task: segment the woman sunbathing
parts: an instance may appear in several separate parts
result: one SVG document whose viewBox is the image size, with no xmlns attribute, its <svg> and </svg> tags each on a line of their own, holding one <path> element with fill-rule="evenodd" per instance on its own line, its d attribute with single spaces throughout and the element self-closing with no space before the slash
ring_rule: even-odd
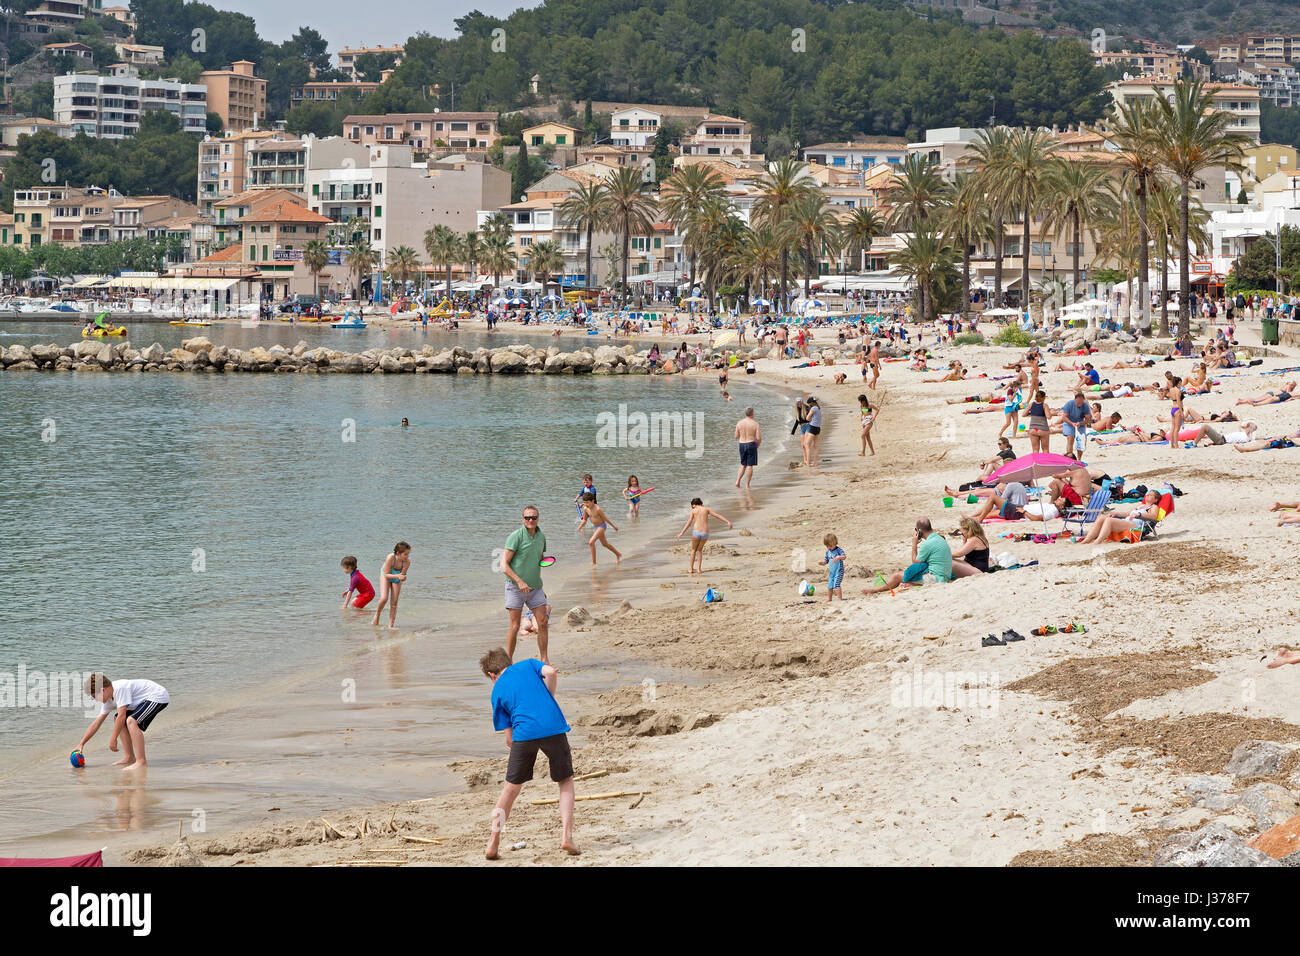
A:
<svg viewBox="0 0 1300 956">
<path fill-rule="evenodd" d="M 1276 450 L 1297 447 L 1294 438 L 1300 437 L 1300 433 L 1294 436 L 1282 436 L 1271 439 L 1261 439 L 1251 442 L 1233 445 L 1236 451 L 1243 452 L 1254 452 L 1262 450 Z"/>
<path fill-rule="evenodd" d="M 1098 441 L 1098 445 L 1106 447 L 1118 445 L 1141 443 L 1161 443 L 1167 441 L 1167 437 L 1164 431 L 1147 432 L 1136 425 L 1129 429 L 1127 434 L 1118 435 L 1106 441 Z"/>
<path fill-rule="evenodd" d="M 1111 366 L 1103 366 L 1102 370 L 1117 370 L 1122 369 L 1145 368 L 1154 366 L 1154 360 L 1144 359 L 1139 356 L 1132 360 L 1119 360 Z"/>
<path fill-rule="evenodd" d="M 1154 525 L 1162 517 L 1158 504 L 1161 496 L 1159 492 L 1153 489 L 1148 491 L 1143 500 L 1144 507 L 1136 509 L 1123 518 L 1113 515 L 1100 515 L 1079 542 L 1090 544 L 1111 538 L 1112 535 L 1143 529 L 1146 525 Z"/>
<path fill-rule="evenodd" d="M 1285 402 L 1291 399 L 1297 386 L 1296 381 L 1286 382 L 1283 388 L 1277 391 L 1268 391 L 1255 396 L 1239 399 L 1235 405 L 1248 404 L 1253 406 L 1270 405 Z"/>
<path fill-rule="evenodd" d="M 955 360 L 949 363 L 949 370 L 947 374 L 939 378 L 922 380 L 925 383 L 936 383 L 958 381 L 962 380 L 966 375 L 966 371 L 957 360 Z"/>
<path fill-rule="evenodd" d="M 1283 515 L 1279 515 L 1278 524 L 1280 526 L 1286 524 L 1300 524 L 1300 506 L 1300 502 L 1295 502 L 1287 503 L 1274 501 L 1269 510 L 1273 512 L 1284 510 L 1288 510 L 1293 513 Z"/>
<path fill-rule="evenodd" d="M 1005 396 L 1001 396 L 991 392 L 987 392 L 961 398 L 948 399 L 947 404 L 951 405 L 955 404 L 974 403 L 982 402 L 985 403 L 1000 403 L 1005 401 Z"/>
</svg>

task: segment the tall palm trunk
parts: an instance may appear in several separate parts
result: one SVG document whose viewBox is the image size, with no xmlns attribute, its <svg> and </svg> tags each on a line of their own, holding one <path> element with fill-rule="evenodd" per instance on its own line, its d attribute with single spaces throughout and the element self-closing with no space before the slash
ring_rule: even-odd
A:
<svg viewBox="0 0 1300 956">
<path fill-rule="evenodd" d="M 806 239 L 804 246 L 806 272 L 804 280 L 804 291 L 805 301 L 811 298 L 810 289 L 811 276 L 814 268 L 814 261 L 811 239 Z"/>
<path fill-rule="evenodd" d="M 622 289 L 620 301 L 622 308 L 626 308 L 628 303 L 628 276 L 630 249 L 630 220 L 625 218 L 623 231 L 622 252 Z"/>
<path fill-rule="evenodd" d="M 1076 207 L 1073 213 L 1073 241 L 1072 264 L 1072 286 L 1066 302 L 1072 305 L 1077 290 L 1081 282 L 1080 259 L 1081 231 L 1081 217 Z"/>
<path fill-rule="evenodd" d="M 1190 291 L 1189 260 L 1189 199 L 1190 181 L 1185 179 L 1181 181 L 1180 198 L 1180 296 L 1178 334 L 1180 338 L 1188 335 L 1190 331 L 1189 295 Z"/>
<path fill-rule="evenodd" d="M 1028 315 L 1030 307 L 1029 283 L 1030 265 L 1030 207 L 1026 201 L 1023 212 L 1022 246 L 1021 253 L 1022 260 L 1021 277 L 1021 311 Z"/>
<path fill-rule="evenodd" d="M 1150 238 L 1147 215 L 1146 175 L 1141 174 L 1138 181 L 1139 255 L 1139 294 L 1143 300 L 1140 313 L 1142 329 L 1148 334 L 1151 324 L 1149 278 L 1149 258 L 1148 243 Z"/>
<path fill-rule="evenodd" d="M 592 286 L 592 270 L 591 265 L 592 255 L 593 227 L 589 221 L 586 231 L 585 281 L 584 289 L 590 289 Z"/>
<path fill-rule="evenodd" d="M 994 285 L 994 308 L 1001 308 L 1003 304 L 1003 263 L 1004 241 L 1004 221 L 1000 214 L 996 220 L 995 246 L 994 250 L 995 260 Z"/>
<path fill-rule="evenodd" d="M 788 249 L 783 246 L 781 254 L 781 270 L 780 291 L 781 298 L 780 305 L 780 311 L 784 313 L 788 304 Z"/>
<path fill-rule="evenodd" d="M 963 254 L 962 279 L 962 293 L 961 314 L 963 318 L 967 317 L 970 305 L 970 278 L 971 260 L 970 245 L 963 236 L 962 241 Z"/>
<path fill-rule="evenodd" d="M 1161 310 L 1159 334 L 1163 337 L 1169 335 L 1168 302 L 1168 265 L 1167 260 L 1169 247 L 1168 236 L 1168 231 L 1162 229 L 1161 244 Z M 1150 335 L 1149 327 L 1145 334 Z"/>
</svg>

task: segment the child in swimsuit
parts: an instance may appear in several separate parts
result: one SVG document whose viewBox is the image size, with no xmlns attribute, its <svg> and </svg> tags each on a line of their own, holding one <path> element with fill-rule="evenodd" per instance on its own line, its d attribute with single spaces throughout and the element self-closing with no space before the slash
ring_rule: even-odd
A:
<svg viewBox="0 0 1300 956">
<path fill-rule="evenodd" d="M 629 505 L 629 509 L 628 513 L 630 517 L 639 517 L 639 505 L 642 494 L 641 490 L 639 486 L 639 481 L 636 475 L 629 475 L 627 485 L 623 491 L 623 495 L 628 501 Z"/>
<path fill-rule="evenodd" d="M 843 549 L 839 547 L 836 535 L 829 532 L 824 539 L 824 544 L 827 549 L 825 558 L 819 563 L 828 567 L 828 579 L 827 590 L 829 604 L 837 594 L 843 602 L 842 587 L 842 581 L 844 573 L 844 563 L 846 555 Z"/>
<path fill-rule="evenodd" d="M 386 604 L 392 599 L 389 608 L 389 628 L 395 628 L 395 619 L 402 586 L 409 569 L 411 545 L 403 541 L 399 541 L 385 561 L 381 570 L 381 583 L 379 599 L 371 624 L 378 627 L 380 614 Z"/>
<path fill-rule="evenodd" d="M 358 609 L 366 607 L 374 597 L 375 593 L 372 584 L 359 572 L 357 557 L 348 555 L 341 560 L 341 566 L 350 576 L 349 587 L 342 595 L 344 600 L 343 608 L 347 609 L 351 600 L 351 606 Z"/>
<path fill-rule="evenodd" d="M 586 519 L 582 503 L 584 496 L 589 493 L 595 496 L 596 492 L 593 476 L 589 474 L 585 474 L 582 478 L 583 485 L 579 493 L 576 495 L 574 500 L 577 504 L 577 510 L 579 518 L 579 529 L 585 524 Z"/>
<path fill-rule="evenodd" d="M 689 528 L 692 532 L 692 546 L 690 556 L 690 565 L 688 573 L 702 573 L 702 561 L 703 547 L 709 536 L 708 518 L 712 516 L 727 523 L 729 528 L 733 527 L 732 523 L 723 516 L 704 506 L 702 499 L 697 497 L 691 500 L 691 511 L 683 528 L 675 538 L 680 539 Z"/>
<path fill-rule="evenodd" d="M 606 536 L 607 525 L 615 531 L 619 530 L 606 515 L 601 507 L 597 504 L 594 492 L 588 492 L 583 495 L 582 506 L 584 513 L 583 521 L 590 519 L 592 523 L 594 532 L 588 543 L 590 548 L 593 567 L 596 563 L 596 545 L 598 541 L 615 555 L 616 562 L 621 560 L 621 553 L 608 542 Z"/>
</svg>

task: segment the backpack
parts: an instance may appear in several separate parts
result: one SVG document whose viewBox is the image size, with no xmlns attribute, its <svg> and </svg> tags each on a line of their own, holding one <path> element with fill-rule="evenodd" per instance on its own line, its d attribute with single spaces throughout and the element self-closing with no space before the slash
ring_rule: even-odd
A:
<svg viewBox="0 0 1300 956">
<path fill-rule="evenodd" d="M 1244 297 L 1245 296 L 1240 293 L 1237 294 L 1235 302 L 1236 308 L 1241 309 L 1246 307 L 1246 301 Z"/>
</svg>

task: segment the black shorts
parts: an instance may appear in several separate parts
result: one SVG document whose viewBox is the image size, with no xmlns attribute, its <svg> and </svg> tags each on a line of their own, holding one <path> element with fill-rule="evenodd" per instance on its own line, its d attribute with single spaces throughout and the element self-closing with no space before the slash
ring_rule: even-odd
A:
<svg viewBox="0 0 1300 956">
<path fill-rule="evenodd" d="M 127 718 L 134 718 L 141 732 L 145 731 L 154 718 L 161 710 L 166 708 L 167 703 L 162 703 L 150 701 L 142 701 L 127 712 Z"/>
<path fill-rule="evenodd" d="M 551 779 L 558 783 L 573 776 L 572 756 L 566 733 L 542 738 L 523 741 L 513 741 L 510 751 L 506 777 L 508 783 L 521 785 L 533 779 L 535 761 L 538 751 L 545 753 L 549 762 Z"/>
<path fill-rule="evenodd" d="M 808 433 L 814 435 L 819 435 L 821 430 L 820 426 L 815 426 L 809 425 L 808 429 Z"/>
<path fill-rule="evenodd" d="M 740 465 L 743 467 L 747 466 L 756 467 L 758 463 L 758 447 L 756 442 L 744 442 L 739 444 Z"/>
</svg>

